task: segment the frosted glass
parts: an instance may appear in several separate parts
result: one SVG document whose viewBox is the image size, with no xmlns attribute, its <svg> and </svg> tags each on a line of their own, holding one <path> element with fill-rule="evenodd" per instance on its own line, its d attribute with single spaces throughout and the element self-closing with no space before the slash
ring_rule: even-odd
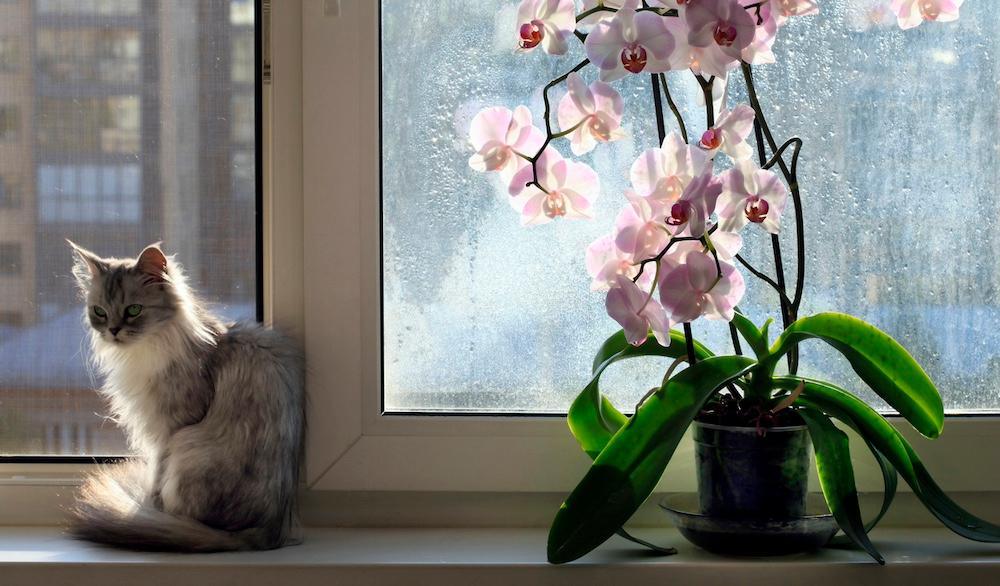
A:
<svg viewBox="0 0 1000 586">
<path fill-rule="evenodd" d="M 384 408 L 388 411 L 511 412 L 563 412 L 586 382 L 593 353 L 617 325 L 603 313 L 604 294 L 590 292 L 583 256 L 584 246 L 610 230 L 627 184 L 627 169 L 638 153 L 657 144 L 648 76 L 633 76 L 615 84 L 626 100 L 625 139 L 581 157 L 603 178 L 594 221 L 561 221 L 523 229 L 498 178 L 468 168 L 467 129 L 472 116 L 484 106 L 528 104 L 538 121 L 542 111 L 540 87 L 584 58 L 578 42 L 565 57 L 513 53 L 515 2 L 470 2 L 463 0 L 384 0 L 382 6 Z M 949 412 L 1000 409 L 1000 306 L 1000 246 L 997 184 L 1000 119 L 994 100 L 1000 81 L 1000 43 L 995 36 L 1000 15 L 988 2 L 966 2 L 959 22 L 928 24 L 906 32 L 873 23 L 866 15 L 873 2 L 824 1 L 820 16 L 792 19 L 775 45 L 778 63 L 755 68 L 763 108 L 779 141 L 797 134 L 805 141 L 799 171 L 807 230 L 807 285 L 801 315 L 836 309 L 867 319 L 899 339 L 937 382 Z M 604 386 L 616 404 L 626 409 L 661 378 L 664 362 L 642 359 L 613 366 Z M 861 392 L 861 386 L 844 360 L 815 342 L 805 344 L 801 373 L 829 377 Z M 691 133 L 705 128 L 697 86 L 689 72 L 667 74 Z M 758 321 L 777 316 L 775 297 L 748 274 L 749 290 L 742 307 Z M 760 231 L 746 230 L 746 256 L 772 273 L 769 242 Z M 718 323 L 698 321 L 695 335 L 718 352 L 730 351 L 728 331 Z M 731 106 L 747 99 L 738 70 L 728 91 Z M 791 224 L 783 232 L 787 273 L 795 270 Z M 554 143 L 568 157 L 567 142 Z M 872 405 L 884 406 L 869 392 Z"/>
</svg>

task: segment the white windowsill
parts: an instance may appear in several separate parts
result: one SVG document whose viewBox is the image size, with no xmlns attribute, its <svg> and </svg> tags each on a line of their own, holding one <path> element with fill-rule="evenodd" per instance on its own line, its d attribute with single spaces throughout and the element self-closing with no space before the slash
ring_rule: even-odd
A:
<svg viewBox="0 0 1000 586">
<path fill-rule="evenodd" d="M 197 584 L 296 584 L 472 584 L 476 586 L 546 584 L 689 584 L 722 583 L 772 586 L 807 582 L 810 586 L 876 584 L 880 586 L 934 584 L 1000 584 L 1000 546 L 967 542 L 942 529 L 890 529 L 875 531 L 873 539 L 887 559 L 887 566 L 881 568 L 859 551 L 836 550 L 779 558 L 724 558 L 705 553 L 686 543 L 674 530 L 646 530 L 640 535 L 679 548 L 678 556 L 652 557 L 617 537 L 576 563 L 558 567 L 545 563 L 546 529 L 374 529 L 340 528 L 308 529 L 304 545 L 274 551 L 192 555 L 129 552 L 97 547 L 65 538 L 57 528 L 1 527 L 0 532 L 0 582 L 7 586 L 30 584 L 86 586 L 92 584 L 192 585 Z"/>
</svg>

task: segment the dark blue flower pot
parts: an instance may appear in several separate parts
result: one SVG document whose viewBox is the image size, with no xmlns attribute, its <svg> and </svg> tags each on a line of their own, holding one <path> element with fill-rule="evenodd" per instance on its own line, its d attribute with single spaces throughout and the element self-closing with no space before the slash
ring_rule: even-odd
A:
<svg viewBox="0 0 1000 586">
<path fill-rule="evenodd" d="M 700 509 L 703 515 L 714 518 L 760 520 L 788 520 L 805 516 L 810 443 L 806 426 L 776 427 L 759 430 L 753 427 L 735 427 L 696 422 L 694 424 L 694 434 Z"/>
</svg>

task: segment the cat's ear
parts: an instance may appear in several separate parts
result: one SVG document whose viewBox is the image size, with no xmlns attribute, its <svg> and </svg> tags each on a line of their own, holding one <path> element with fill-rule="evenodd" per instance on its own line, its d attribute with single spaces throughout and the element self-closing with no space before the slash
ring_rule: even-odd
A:
<svg viewBox="0 0 1000 586">
<path fill-rule="evenodd" d="M 149 278 L 145 283 L 162 283 L 166 281 L 167 271 L 167 259 L 159 246 L 160 243 L 155 243 L 145 248 L 138 257 L 136 263 L 136 268 Z"/>
<path fill-rule="evenodd" d="M 92 252 L 81 247 L 68 239 L 66 241 L 74 252 L 75 260 L 74 266 L 72 271 L 80 287 L 85 290 L 89 287 L 92 280 L 107 271 L 109 267 L 108 263 Z"/>
</svg>

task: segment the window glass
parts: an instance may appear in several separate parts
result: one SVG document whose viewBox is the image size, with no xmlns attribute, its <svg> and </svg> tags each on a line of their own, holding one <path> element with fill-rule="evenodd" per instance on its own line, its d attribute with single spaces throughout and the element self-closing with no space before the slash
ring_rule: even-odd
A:
<svg viewBox="0 0 1000 586">
<path fill-rule="evenodd" d="M 20 39 L 12 35 L 0 36 L 0 72 L 16 72 L 21 66 L 21 60 Z"/>
<path fill-rule="evenodd" d="M 567 56 L 515 52 L 516 1 L 386 0 L 382 3 L 382 63 L 383 345 L 384 407 L 389 411 L 470 412 L 563 412 L 587 381 L 594 352 L 617 325 L 604 314 L 604 294 L 591 292 L 584 264 L 585 246 L 610 231 L 628 185 L 628 168 L 641 151 L 658 145 L 648 76 L 630 76 L 614 85 L 626 99 L 625 138 L 580 158 L 599 173 L 602 183 L 593 221 L 560 221 L 523 229 L 499 178 L 469 169 L 468 127 L 473 115 L 483 107 L 528 105 L 541 125 L 541 87 L 583 59 L 582 46 L 572 38 Z M 1000 278 L 997 180 L 1000 115 L 991 98 L 1000 82 L 1000 48 L 993 33 L 1000 14 L 990 2 L 967 2 L 958 21 L 904 31 L 877 18 L 877 1 L 822 2 L 819 16 L 790 19 L 775 45 L 777 63 L 755 67 L 758 90 L 773 129 L 781 140 L 798 135 L 804 140 L 799 175 L 808 234 L 803 315 L 837 309 L 871 321 L 900 340 L 935 379 L 950 412 L 1000 409 Z M 636 360 L 611 367 L 604 388 L 618 406 L 627 409 L 663 376 L 664 362 Z M 847 362 L 816 342 L 805 345 L 801 372 L 831 378 L 861 392 Z M 667 79 L 691 133 L 705 128 L 699 89 L 688 72 L 671 72 Z M 748 275 L 749 291 L 742 307 L 758 322 L 778 315 L 772 293 Z M 720 352 L 731 352 L 727 329 L 717 322 L 698 321 L 695 336 Z M 746 254 L 755 265 L 774 271 L 767 237 L 747 230 Z M 738 69 L 727 92 L 730 106 L 747 101 Z M 788 272 L 795 261 L 792 233 L 786 225 L 783 235 Z M 572 156 L 564 139 L 554 143 L 564 156 Z M 590 67 L 581 73 L 590 82 L 597 75 Z M 870 403 L 885 407 L 869 392 Z"/>
<path fill-rule="evenodd" d="M 94 388 L 99 381 L 89 359 L 88 332 L 71 272 L 72 258 L 65 241 L 66 237 L 105 256 L 134 256 L 146 245 L 158 241 L 184 265 L 192 286 L 223 316 L 232 320 L 255 318 L 255 163 L 252 1 L 149 0 L 13 0 L 0 3 L 0 217 L 0 455 L 103 455 L 124 453 L 124 440 Z M 229 49 L 250 38 L 250 57 Z"/>
</svg>

